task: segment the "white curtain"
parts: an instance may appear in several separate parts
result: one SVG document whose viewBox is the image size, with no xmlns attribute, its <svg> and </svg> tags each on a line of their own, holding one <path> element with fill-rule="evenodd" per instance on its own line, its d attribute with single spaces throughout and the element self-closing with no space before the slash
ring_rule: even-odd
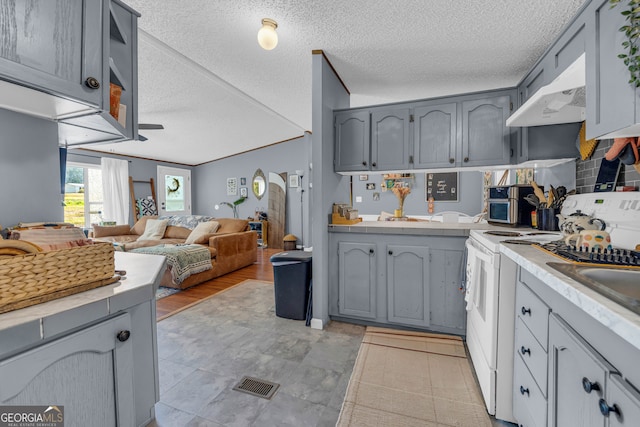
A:
<svg viewBox="0 0 640 427">
<path fill-rule="evenodd" d="M 128 161 L 102 157 L 101 162 L 103 190 L 103 212 L 102 216 L 105 221 L 116 221 L 117 224 L 128 224 L 129 220 L 130 200 L 128 184 L 129 175 L 128 166 Z"/>
</svg>

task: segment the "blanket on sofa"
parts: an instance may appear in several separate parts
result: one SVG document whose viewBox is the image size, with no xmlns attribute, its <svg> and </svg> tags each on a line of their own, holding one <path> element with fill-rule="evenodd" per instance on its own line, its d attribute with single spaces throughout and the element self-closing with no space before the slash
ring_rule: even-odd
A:
<svg viewBox="0 0 640 427">
<path fill-rule="evenodd" d="M 163 255 L 166 257 L 173 281 L 177 286 L 190 276 L 210 269 L 212 268 L 211 259 L 211 255 L 208 249 L 201 245 L 160 245 L 155 246 L 132 249 L 126 252 L 131 252 L 148 254 Z"/>
</svg>

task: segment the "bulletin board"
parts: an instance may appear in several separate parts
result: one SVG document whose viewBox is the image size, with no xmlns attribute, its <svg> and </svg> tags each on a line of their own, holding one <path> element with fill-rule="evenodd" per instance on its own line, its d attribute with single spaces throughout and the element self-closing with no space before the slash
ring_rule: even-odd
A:
<svg viewBox="0 0 640 427">
<path fill-rule="evenodd" d="M 443 173 L 425 173 L 426 190 L 425 201 L 427 201 L 432 197 L 434 201 L 442 201 L 457 202 L 459 194 L 458 187 L 458 172 L 447 172 Z"/>
</svg>

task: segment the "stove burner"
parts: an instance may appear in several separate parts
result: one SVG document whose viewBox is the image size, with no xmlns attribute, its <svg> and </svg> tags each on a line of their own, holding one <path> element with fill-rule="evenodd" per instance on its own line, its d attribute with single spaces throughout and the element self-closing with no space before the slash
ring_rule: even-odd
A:
<svg viewBox="0 0 640 427">
<path fill-rule="evenodd" d="M 522 236 L 522 234 L 518 232 L 508 231 L 492 230 L 488 230 L 490 231 L 485 231 L 484 234 L 491 235 L 509 237 L 518 237 Z"/>
<path fill-rule="evenodd" d="M 590 251 L 581 247 L 577 247 L 572 245 L 568 245 L 561 240 L 557 241 L 544 243 L 536 243 L 535 245 L 551 253 L 571 261 L 579 263 L 585 263 L 632 266 L 640 266 L 640 252 L 626 249 L 595 249 Z"/>
</svg>

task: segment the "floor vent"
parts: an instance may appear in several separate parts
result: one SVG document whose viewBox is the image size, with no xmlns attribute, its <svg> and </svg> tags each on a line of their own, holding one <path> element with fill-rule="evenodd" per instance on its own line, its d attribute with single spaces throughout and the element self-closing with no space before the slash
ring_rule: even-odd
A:
<svg viewBox="0 0 640 427">
<path fill-rule="evenodd" d="M 233 387 L 233 390 L 244 392 L 255 396 L 267 399 L 271 399 L 279 387 L 279 384 L 259 379 L 251 377 L 244 376 L 237 385 Z"/>
</svg>

